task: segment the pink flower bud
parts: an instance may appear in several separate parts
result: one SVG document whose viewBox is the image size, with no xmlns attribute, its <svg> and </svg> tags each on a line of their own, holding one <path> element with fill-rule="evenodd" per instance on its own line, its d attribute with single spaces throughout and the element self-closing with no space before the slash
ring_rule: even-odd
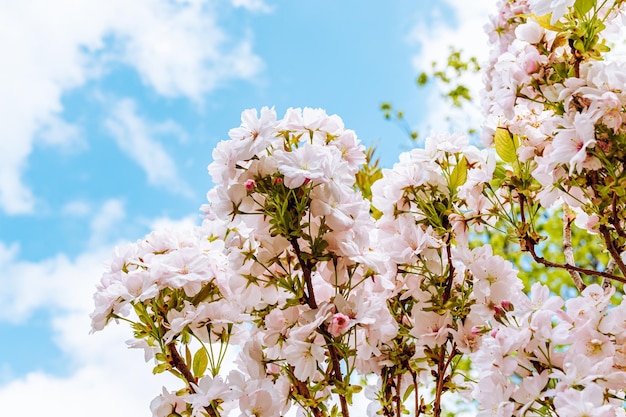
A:
<svg viewBox="0 0 626 417">
<path fill-rule="evenodd" d="M 251 192 L 252 191 L 253 191 L 256 185 L 256 183 L 253 179 L 249 179 L 245 181 L 244 185 L 247 191 Z"/>
<path fill-rule="evenodd" d="M 275 177 L 273 183 L 274 181 L 274 185 L 281 185 L 283 183 L 283 179 L 280 177 Z"/>
<path fill-rule="evenodd" d="M 336 337 L 343 333 L 343 332 L 350 324 L 350 317 L 341 313 L 334 314 L 331 322 L 327 329 L 332 336 Z"/>
<path fill-rule="evenodd" d="M 494 317 L 497 321 L 501 322 L 502 318 L 504 318 L 506 315 L 506 311 L 501 307 L 497 305 L 496 305 L 493 307 L 494 311 Z"/>
<path fill-rule="evenodd" d="M 482 325 L 476 325 L 471 328 L 471 334 L 474 335 L 479 335 L 485 332 L 485 327 Z"/>
</svg>

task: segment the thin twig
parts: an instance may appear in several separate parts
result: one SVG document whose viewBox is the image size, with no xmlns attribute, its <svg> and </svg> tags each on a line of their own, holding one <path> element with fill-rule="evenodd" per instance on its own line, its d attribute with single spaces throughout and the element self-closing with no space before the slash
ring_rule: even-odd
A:
<svg viewBox="0 0 626 417">
<path fill-rule="evenodd" d="M 312 266 L 310 262 L 304 260 L 297 238 L 293 236 L 290 241 L 299 262 L 301 266 L 307 292 L 305 296 L 305 300 L 311 309 L 314 310 L 318 308 L 315 297 L 311 274 L 312 274 Z M 339 383 L 343 383 L 343 378 L 341 370 L 339 354 L 333 344 L 333 338 L 327 330 L 326 324 L 321 324 L 319 331 L 324 336 L 331 361 L 334 377 Z M 339 394 L 340 401 L 343 417 L 349 417 L 349 409 L 345 395 Z"/>
<path fill-rule="evenodd" d="M 535 261 L 545 266 L 563 269 L 576 271 L 587 275 L 603 277 L 621 282 L 626 284 L 626 278 L 605 272 L 582 268 L 575 266 L 567 264 L 560 264 L 549 261 L 544 258 L 537 255 L 535 249 L 534 244 L 531 239 L 528 235 L 525 239 L 525 250 L 529 252 Z"/>
<path fill-rule="evenodd" d="M 167 346 L 170 353 L 170 357 L 171 359 L 170 364 L 182 374 L 187 382 L 189 391 L 193 394 L 196 393 L 194 386 L 198 381 L 193 375 L 183 359 L 177 350 L 175 342 L 170 342 Z M 218 417 L 218 415 L 214 409 L 210 405 L 203 408 L 206 410 L 210 417 Z"/>
<path fill-rule="evenodd" d="M 412 376 L 415 395 L 415 407 L 416 417 L 419 417 L 421 413 L 421 409 L 420 404 L 418 392 L 417 375 L 413 370 L 411 373 Z"/>
<path fill-rule="evenodd" d="M 343 376 L 341 371 L 340 358 L 339 353 L 336 348 L 333 344 L 333 340 L 332 335 L 328 332 L 326 324 L 322 324 L 319 329 L 324 337 L 331 361 L 332 368 L 335 379 L 343 386 Z M 342 417 L 349 417 L 349 407 L 345 395 L 341 394 L 338 394 L 342 411 Z"/>
<path fill-rule="evenodd" d="M 609 229 L 606 226 L 602 225 L 598 228 L 607 246 L 607 248 L 611 256 L 614 260 L 617 266 L 623 275 L 626 276 L 626 266 L 621 258 L 620 254 L 615 247 L 613 240 L 611 237 Z"/>
<path fill-rule="evenodd" d="M 299 395 L 308 400 L 311 400 L 312 398 L 311 394 L 307 385 L 305 382 L 299 380 L 293 373 L 294 367 L 291 365 L 289 365 L 289 376 L 292 383 L 292 387 L 297 393 Z M 316 406 L 309 406 L 310 409 L 314 417 L 323 417 L 324 415 L 320 409 Z"/>
<path fill-rule="evenodd" d="M 306 286 L 307 292 L 305 296 L 305 300 L 311 309 L 317 309 L 318 307 L 315 298 L 311 277 L 311 266 L 309 262 L 305 262 L 302 256 L 298 241 L 296 237 L 291 237 L 290 242 L 294 250 L 300 264 L 302 268 L 304 281 Z"/>
<path fill-rule="evenodd" d="M 396 398 L 397 396 L 396 403 L 396 410 L 397 416 L 401 416 L 402 414 L 401 388 L 402 382 L 402 375 L 398 374 L 396 378 Z"/>
<path fill-rule="evenodd" d="M 444 378 L 445 372 L 445 349 L 443 345 L 439 347 L 441 349 L 437 365 L 437 377 L 435 393 L 435 400 L 433 406 L 433 417 L 441 417 L 441 397 L 443 393 Z"/>
<path fill-rule="evenodd" d="M 626 237 L 626 233 L 624 231 L 621 226 L 621 221 L 619 215 L 618 217 L 617 208 L 617 193 L 613 193 L 612 206 L 612 215 L 613 219 L 612 224 L 620 237 Z"/>
<path fill-rule="evenodd" d="M 608 262 L 606 267 L 606 271 L 612 272 L 614 271 L 616 266 L 615 261 L 611 257 Z M 606 289 L 607 288 L 611 286 L 611 284 L 610 280 L 605 277 L 603 277 L 601 283 L 602 288 Z"/>
<path fill-rule="evenodd" d="M 564 208 L 563 219 L 563 249 L 567 265 L 575 265 L 574 253 L 572 245 L 572 235 L 571 226 L 573 219 L 573 213 L 567 204 Z M 569 273 L 575 285 L 579 292 L 582 292 L 586 287 L 579 272 L 572 270 L 568 270 Z"/>
</svg>

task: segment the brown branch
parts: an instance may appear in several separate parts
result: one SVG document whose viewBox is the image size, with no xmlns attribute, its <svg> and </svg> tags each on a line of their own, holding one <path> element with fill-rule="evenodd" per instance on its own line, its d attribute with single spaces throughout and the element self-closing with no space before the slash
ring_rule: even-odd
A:
<svg viewBox="0 0 626 417">
<path fill-rule="evenodd" d="M 190 393 L 194 394 L 196 391 L 193 386 L 197 384 L 197 378 L 194 377 L 184 360 L 180 355 L 176 348 L 175 342 L 170 342 L 167 346 L 170 353 L 169 359 L 172 366 L 182 374 L 187 382 Z M 210 405 L 205 407 L 204 407 L 210 417 L 218 417 L 218 415 L 214 408 Z"/>
<path fill-rule="evenodd" d="M 612 224 L 620 237 L 626 237 L 626 233 L 624 231 L 621 226 L 620 218 L 617 213 L 617 194 L 613 192 L 612 207 L 612 214 L 613 220 Z"/>
<path fill-rule="evenodd" d="M 401 374 L 398 374 L 396 378 L 396 410 L 397 416 L 401 416 L 402 415 L 401 410 L 402 412 L 401 390 L 401 387 L 402 383 Z"/>
<path fill-rule="evenodd" d="M 312 266 L 310 262 L 304 261 L 300 247 L 298 242 L 297 237 L 293 237 L 289 240 L 294 250 L 300 264 L 302 268 L 304 281 L 306 286 L 307 292 L 305 296 L 305 300 L 311 309 L 317 309 L 318 307 L 315 298 L 314 291 L 311 278 L 311 272 Z"/>
<path fill-rule="evenodd" d="M 441 397 L 443 393 L 443 390 L 446 361 L 445 360 L 445 349 L 443 345 L 439 347 L 441 349 L 437 365 L 437 377 L 435 393 L 435 400 L 433 406 L 433 417 L 441 417 Z"/>
<path fill-rule="evenodd" d="M 289 375 L 292 385 L 293 389 L 301 396 L 307 400 L 313 399 L 309 390 L 308 386 L 305 382 L 301 381 L 294 375 L 293 371 L 294 367 L 291 365 L 289 365 Z M 310 409 L 314 417 L 324 417 L 323 412 L 316 406 L 311 406 Z"/>
<path fill-rule="evenodd" d="M 567 265 L 575 265 L 574 253 L 572 245 L 572 235 L 571 226 L 573 219 L 573 213 L 569 207 L 565 204 L 563 216 L 563 249 Z M 569 273 L 575 285 L 579 292 L 582 292 L 586 287 L 579 272 L 572 270 L 568 270 Z"/>
<path fill-rule="evenodd" d="M 188 383 L 190 390 L 194 393 L 196 392 L 190 384 L 197 384 L 197 379 L 193 375 L 185 362 L 178 352 L 176 346 L 175 342 L 170 342 L 167 346 L 170 353 L 170 361 L 171 365 L 181 373 L 184 377 Z"/>
<path fill-rule="evenodd" d="M 615 270 L 615 261 L 611 258 L 610 258 L 607 264 L 606 269 L 607 271 L 612 272 Z M 610 280 L 604 277 L 602 278 L 601 287 L 605 289 L 611 286 Z"/>
<path fill-rule="evenodd" d="M 549 261 L 544 258 L 537 255 L 531 238 L 527 236 L 524 239 L 524 246 L 526 251 L 528 251 L 536 262 L 548 267 L 558 268 L 567 270 L 571 270 L 588 275 L 603 277 L 621 282 L 626 284 L 626 278 L 605 272 L 582 268 L 573 265 L 565 264 L 560 264 Z"/>
<path fill-rule="evenodd" d="M 305 300 L 310 308 L 314 310 L 318 308 L 315 297 L 311 274 L 312 272 L 312 266 L 310 262 L 303 259 L 301 250 L 298 241 L 296 237 L 291 237 L 290 242 L 301 266 L 304 280 L 307 291 L 305 295 Z M 343 377 L 341 370 L 339 355 L 336 348 L 332 343 L 333 339 L 332 335 L 328 332 L 326 324 L 322 324 L 319 329 L 326 342 L 331 362 L 334 378 L 341 383 L 343 382 Z M 349 409 L 345 395 L 339 394 L 340 401 L 343 417 L 349 417 Z M 315 416 L 315 409 L 313 409 L 314 414 Z M 308 387 L 306 391 L 308 394 Z"/>
<path fill-rule="evenodd" d="M 320 326 L 319 331 L 323 336 L 326 342 L 326 346 L 328 350 L 331 361 L 332 371 L 334 378 L 343 386 L 343 375 L 341 371 L 340 358 L 339 353 L 336 348 L 333 344 L 333 338 L 328 331 L 327 326 L 325 323 Z M 349 417 L 349 407 L 345 395 L 342 394 L 338 394 L 342 411 L 342 417 Z"/>
<path fill-rule="evenodd" d="M 394 417 L 393 400 L 393 395 L 392 388 L 395 384 L 392 377 L 390 374 L 392 368 L 385 367 L 381 376 L 382 381 L 383 379 L 384 392 L 383 392 L 385 403 L 383 404 L 383 408 L 382 413 L 387 417 Z"/>
<path fill-rule="evenodd" d="M 415 407 L 416 417 L 419 417 L 421 413 L 421 409 L 418 392 L 417 376 L 415 372 L 411 370 L 411 374 L 412 376 L 415 395 Z"/>
<path fill-rule="evenodd" d="M 615 246 L 612 238 L 611 238 L 609 229 L 604 225 L 599 226 L 599 230 L 607 246 L 608 251 L 618 267 L 622 274 L 626 276 L 626 266 L 622 260 L 620 254 L 617 250 Z"/>
</svg>

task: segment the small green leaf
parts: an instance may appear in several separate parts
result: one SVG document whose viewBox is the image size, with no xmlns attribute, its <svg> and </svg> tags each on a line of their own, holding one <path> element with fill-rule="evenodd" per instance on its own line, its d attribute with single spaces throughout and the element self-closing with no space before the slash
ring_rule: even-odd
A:
<svg viewBox="0 0 626 417">
<path fill-rule="evenodd" d="M 208 364 L 208 357 L 206 348 L 203 347 L 198 350 L 194 356 L 193 361 L 192 369 L 194 376 L 199 377 L 203 376 L 207 368 Z"/>
<path fill-rule="evenodd" d="M 551 24 L 552 13 L 551 13 L 541 16 L 535 16 L 535 19 L 543 28 L 551 31 L 560 32 L 562 28 L 558 24 L 558 22 L 556 26 Z"/>
<path fill-rule="evenodd" d="M 164 372 L 171 368 L 169 363 L 163 363 L 156 365 L 153 369 L 153 374 L 159 374 Z"/>
<path fill-rule="evenodd" d="M 573 45 L 574 49 L 578 50 L 579 52 L 583 52 L 583 54 L 586 50 L 584 42 L 580 39 L 576 39 L 575 41 L 574 39 Z"/>
<path fill-rule="evenodd" d="M 462 158 L 457 164 L 453 170 L 450 176 L 450 181 L 449 186 L 451 190 L 455 190 L 466 182 L 467 179 L 468 167 L 467 161 L 465 157 Z"/>
<path fill-rule="evenodd" d="M 412 393 L 414 391 L 415 387 L 414 385 L 409 385 L 406 391 L 403 396 L 403 402 L 406 402 Z"/>
<path fill-rule="evenodd" d="M 185 345 L 185 360 L 188 367 L 191 362 L 192 362 L 192 357 L 191 352 L 188 345 Z"/>
<path fill-rule="evenodd" d="M 421 87 L 428 83 L 429 79 L 428 75 L 424 72 L 421 72 L 416 81 L 418 85 L 419 86 Z"/>
<path fill-rule="evenodd" d="M 596 2 L 596 0 L 576 0 L 575 5 L 574 3 L 574 8 L 579 17 L 582 17 L 586 15 L 594 6 Z"/>
<path fill-rule="evenodd" d="M 505 162 L 510 163 L 517 161 L 516 147 L 516 141 L 513 135 L 505 128 L 497 127 L 494 138 L 494 142 L 497 155 Z"/>
</svg>

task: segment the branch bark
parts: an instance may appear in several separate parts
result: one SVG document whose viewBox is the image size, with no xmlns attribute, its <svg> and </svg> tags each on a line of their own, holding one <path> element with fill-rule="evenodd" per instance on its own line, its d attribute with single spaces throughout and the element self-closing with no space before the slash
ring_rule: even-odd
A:
<svg viewBox="0 0 626 417">
<path fill-rule="evenodd" d="M 572 237 L 571 226 L 573 219 L 573 214 L 570 208 L 566 205 L 564 208 L 563 219 L 563 249 L 567 265 L 575 265 L 574 253 L 572 243 Z M 579 292 L 582 292 L 586 287 L 579 272 L 574 270 L 568 270 L 569 273 L 575 285 Z"/>
<path fill-rule="evenodd" d="M 183 375 L 187 382 L 188 388 L 192 394 L 196 392 L 192 384 L 197 384 L 197 378 L 195 378 L 186 363 L 177 350 L 175 342 L 170 342 L 167 346 L 170 353 L 170 364 L 176 369 Z M 210 417 L 219 417 L 217 413 L 214 408 L 210 406 L 206 406 L 205 409 Z"/>
<path fill-rule="evenodd" d="M 544 258 L 537 255 L 535 249 L 534 244 L 529 237 L 525 237 L 525 250 L 529 252 L 535 261 L 545 266 L 575 271 L 581 273 L 588 275 L 595 276 L 603 277 L 621 282 L 626 284 L 626 278 L 612 274 L 603 271 L 599 271 L 578 267 L 573 265 L 565 264 L 561 264 L 549 261 Z"/>
</svg>

